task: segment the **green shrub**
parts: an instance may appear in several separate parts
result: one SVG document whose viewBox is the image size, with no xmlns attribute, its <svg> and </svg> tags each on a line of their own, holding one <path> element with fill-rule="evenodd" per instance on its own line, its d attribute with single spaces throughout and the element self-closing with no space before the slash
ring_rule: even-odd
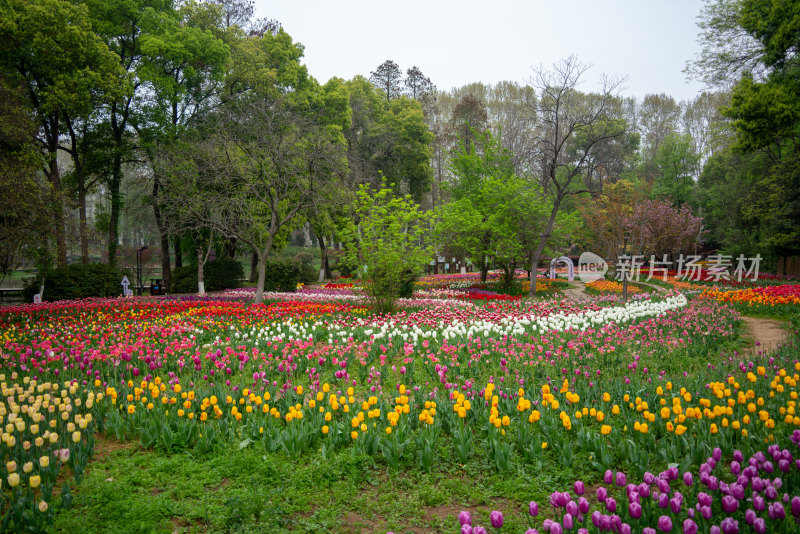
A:
<svg viewBox="0 0 800 534">
<path fill-rule="evenodd" d="M 240 287 L 243 279 L 245 278 L 242 264 L 238 260 L 232 259 L 220 259 L 213 261 L 209 261 L 204 268 L 204 278 L 207 291 L 218 291 L 226 289 L 231 289 Z M 196 267 L 195 269 L 195 280 L 196 278 Z"/>
<path fill-rule="evenodd" d="M 92 264 L 75 264 L 50 270 L 45 273 L 45 284 L 43 300 L 48 301 L 53 301 L 94 297 L 115 297 L 122 296 L 121 279 L 128 274 L 132 289 L 135 282 L 130 274 L 113 268 L 106 264 L 94 263 Z M 42 273 L 28 282 L 23 291 L 23 295 L 28 302 L 32 301 L 34 295 L 38 293 L 42 280 Z"/>
<path fill-rule="evenodd" d="M 318 281 L 319 272 L 310 264 L 302 263 L 298 266 L 300 266 L 300 281 L 304 284 L 311 284 Z"/>
<path fill-rule="evenodd" d="M 206 291 L 217 291 L 239 287 L 244 276 L 243 268 L 239 260 L 223 259 L 206 262 L 204 269 L 204 281 Z M 196 293 L 198 290 L 197 265 L 176 268 L 171 271 L 170 293 Z"/>
<path fill-rule="evenodd" d="M 301 281 L 301 270 L 300 265 L 292 259 L 284 258 L 268 258 L 266 263 L 264 291 L 295 291 L 298 283 Z"/>
<path fill-rule="evenodd" d="M 189 293 L 193 293 L 197 292 L 197 270 L 196 266 L 184 266 L 171 269 L 170 274 L 170 281 L 169 292 L 174 294 Z"/>
</svg>

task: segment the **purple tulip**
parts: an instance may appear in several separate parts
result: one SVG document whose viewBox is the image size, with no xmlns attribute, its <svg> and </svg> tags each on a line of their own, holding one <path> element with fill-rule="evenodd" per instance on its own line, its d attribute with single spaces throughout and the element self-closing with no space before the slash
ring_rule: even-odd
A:
<svg viewBox="0 0 800 534">
<path fill-rule="evenodd" d="M 655 478 L 653 474 L 649 472 L 645 472 L 643 476 L 643 481 L 646 485 L 650 485 L 654 482 Z"/>
<path fill-rule="evenodd" d="M 645 498 L 649 496 L 650 494 L 650 486 L 643 482 L 643 483 L 638 486 L 637 491 L 640 496 Z"/>
<path fill-rule="evenodd" d="M 672 521 L 670 517 L 665 515 L 661 515 L 658 520 L 658 529 L 662 532 L 671 532 L 673 527 Z"/>
<path fill-rule="evenodd" d="M 765 461 L 762 467 L 765 472 L 770 474 L 774 471 L 774 467 L 772 463 L 773 462 Z"/>
<path fill-rule="evenodd" d="M 738 521 L 737 521 L 730 517 L 726 517 L 722 522 L 720 526 L 722 534 L 738 534 L 739 530 Z"/>
<path fill-rule="evenodd" d="M 553 522 L 551 519 L 544 519 L 542 526 L 543 531 L 545 532 L 549 532 Z"/>
<path fill-rule="evenodd" d="M 579 528 L 577 534 L 589 534 L 589 533 L 588 529 L 584 528 Z"/>
<path fill-rule="evenodd" d="M 488 534 L 485 528 L 481 526 L 477 526 L 472 530 L 472 534 Z"/>
<path fill-rule="evenodd" d="M 550 529 L 550 534 L 563 534 L 563 530 L 561 525 L 557 522 L 553 522 Z"/>
<path fill-rule="evenodd" d="M 601 487 L 596 490 L 596 495 L 598 502 L 603 502 L 606 500 L 608 493 L 606 489 L 607 488 Z"/>
<path fill-rule="evenodd" d="M 646 527 L 642 529 L 642 534 L 657 534 L 655 529 L 650 527 Z"/>
<path fill-rule="evenodd" d="M 693 478 L 692 473 L 687 471 L 683 475 L 683 481 L 686 486 L 692 486 L 693 484 Z"/>
<path fill-rule="evenodd" d="M 490 520 L 491 524 L 494 528 L 498 528 L 502 527 L 503 523 L 503 516 L 501 512 L 497 511 L 492 511 L 490 514 Z"/>
<path fill-rule="evenodd" d="M 588 500 L 583 497 L 581 497 L 578 502 L 578 508 L 581 514 L 587 514 L 589 510 L 590 506 L 590 504 Z"/>
<path fill-rule="evenodd" d="M 782 481 L 780 478 L 776 478 L 772 481 L 772 485 L 777 489 L 780 489 L 782 486 Z"/>
<path fill-rule="evenodd" d="M 471 525 L 472 523 L 471 518 L 471 514 L 467 511 L 461 511 L 458 516 L 459 524 L 462 525 Z"/>
<path fill-rule="evenodd" d="M 727 495 L 722 498 L 722 509 L 727 513 L 731 513 L 735 512 L 738 508 L 738 501 L 733 496 Z"/>
<path fill-rule="evenodd" d="M 659 478 L 658 480 L 657 478 L 657 485 L 661 493 L 669 493 L 670 489 L 669 482 L 663 478 Z"/>
<path fill-rule="evenodd" d="M 577 516 L 579 512 L 579 508 L 578 504 L 571 500 L 570 500 L 565 507 L 567 512 L 568 513 L 572 516 L 575 517 Z"/>
<path fill-rule="evenodd" d="M 766 488 L 764 493 L 766 498 L 769 500 L 774 500 L 778 498 L 778 494 L 777 489 L 773 486 L 771 485 Z"/>
<path fill-rule="evenodd" d="M 613 473 L 611 470 L 607 470 L 604 475 L 604 483 L 607 484 L 611 484 L 613 481 Z"/>
<path fill-rule="evenodd" d="M 667 471 L 667 475 L 670 481 L 671 480 L 675 480 L 679 477 L 679 472 L 678 468 L 673 466 L 674 467 L 670 467 Z"/>
<path fill-rule="evenodd" d="M 713 449 L 712 456 L 715 461 L 720 461 L 720 460 L 722 456 L 722 452 L 720 448 L 718 447 L 717 447 Z"/>
<path fill-rule="evenodd" d="M 563 528 L 567 530 L 571 530 L 573 527 L 573 516 L 569 513 L 565 513 L 563 516 L 562 520 Z"/>
<path fill-rule="evenodd" d="M 534 528 L 532 529 L 530 529 L 526 530 L 525 534 L 539 534 L 538 530 Z"/>
<path fill-rule="evenodd" d="M 532 517 L 536 517 L 539 513 L 539 509 L 538 505 L 539 504 L 532 500 L 529 504 L 529 513 Z"/>
<path fill-rule="evenodd" d="M 785 519 L 786 515 L 785 510 L 780 502 L 776 502 L 769 505 L 768 510 L 768 515 L 770 519 L 781 520 Z"/>
<path fill-rule="evenodd" d="M 698 530 L 698 525 L 691 519 L 686 519 L 683 523 L 683 534 L 696 534 Z"/>
<path fill-rule="evenodd" d="M 465 524 L 461 526 L 460 534 L 473 534 L 473 528 L 470 524 Z"/>
<path fill-rule="evenodd" d="M 679 499 L 673 498 L 674 499 L 670 499 L 669 504 L 670 510 L 675 514 L 679 514 L 681 509 L 681 502 Z"/>
<path fill-rule="evenodd" d="M 668 508 L 669 504 L 668 494 L 664 493 L 659 494 L 658 502 L 658 506 L 661 508 Z"/>
<path fill-rule="evenodd" d="M 791 514 L 796 518 L 800 518 L 800 496 L 796 496 L 791 499 Z"/>
<path fill-rule="evenodd" d="M 576 495 L 580 496 L 584 494 L 585 492 L 585 487 L 583 482 L 581 481 L 576 481 L 574 484 L 574 491 Z"/>
<path fill-rule="evenodd" d="M 754 529 L 757 534 L 762 534 L 766 533 L 766 523 L 764 519 L 759 517 L 755 521 L 753 525 Z"/>
<path fill-rule="evenodd" d="M 733 459 L 736 461 L 740 463 L 744 460 L 742 452 L 739 450 L 735 450 L 733 454 Z"/>
<path fill-rule="evenodd" d="M 626 476 L 625 474 L 621 472 L 617 472 L 616 475 L 616 485 L 621 487 L 626 485 Z"/>
<path fill-rule="evenodd" d="M 730 494 L 738 500 L 743 500 L 745 495 L 744 489 L 741 485 L 737 484 L 730 484 Z"/>
<path fill-rule="evenodd" d="M 612 513 L 616 512 L 617 504 L 614 498 L 610 497 L 608 497 L 605 501 L 605 505 L 608 511 Z"/>
<path fill-rule="evenodd" d="M 755 511 L 751 509 L 747 509 L 745 512 L 745 523 L 752 526 L 754 523 L 757 517 Z"/>
<path fill-rule="evenodd" d="M 635 502 L 629 504 L 628 510 L 630 517 L 634 519 L 640 519 L 642 515 L 642 509 L 641 505 Z"/>
<path fill-rule="evenodd" d="M 700 513 L 703 518 L 703 519 L 707 520 L 711 518 L 712 514 L 712 510 L 710 506 L 701 506 L 700 509 Z"/>
<path fill-rule="evenodd" d="M 620 531 L 621 534 L 632 534 L 632 530 L 629 524 L 625 523 L 624 522 L 621 526 Z"/>
<path fill-rule="evenodd" d="M 599 511 L 595 510 L 591 515 L 590 517 L 591 521 L 594 526 L 599 528 L 601 524 L 601 515 Z"/>
<path fill-rule="evenodd" d="M 752 500 L 753 509 L 757 511 L 762 511 L 766 509 L 766 505 L 764 499 L 759 495 L 754 495 L 753 499 Z"/>
<path fill-rule="evenodd" d="M 740 463 L 736 461 L 732 461 L 730 465 L 730 469 L 732 474 L 736 476 L 738 476 L 741 471 L 741 467 Z"/>
<path fill-rule="evenodd" d="M 719 526 L 715 525 L 713 525 L 710 527 L 709 534 L 721 534 L 721 530 Z"/>
</svg>

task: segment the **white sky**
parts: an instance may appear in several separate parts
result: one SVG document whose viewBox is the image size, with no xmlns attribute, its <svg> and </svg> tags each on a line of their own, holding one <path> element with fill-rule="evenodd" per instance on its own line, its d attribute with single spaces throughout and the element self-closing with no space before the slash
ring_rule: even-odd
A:
<svg viewBox="0 0 800 534">
<path fill-rule="evenodd" d="M 542 64 L 546 66 L 571 54 L 594 66 L 587 74 L 581 90 L 596 90 L 600 73 L 628 77 L 623 94 L 640 98 L 648 93 L 666 93 L 679 100 L 690 99 L 703 90 L 702 83 L 687 81 L 681 69 L 697 52 L 697 17 L 703 4 L 701 0 L 291 0 L 255 0 L 257 16 L 277 19 L 291 36 L 305 46 L 304 62 L 313 76 L 323 84 L 334 75 L 348 80 L 358 74 L 366 76 L 386 59 L 393 59 L 403 71 L 416 64 L 441 91 L 472 82 L 495 83 L 504 79 L 524 83 L 530 76 L 532 66 Z"/>
</svg>

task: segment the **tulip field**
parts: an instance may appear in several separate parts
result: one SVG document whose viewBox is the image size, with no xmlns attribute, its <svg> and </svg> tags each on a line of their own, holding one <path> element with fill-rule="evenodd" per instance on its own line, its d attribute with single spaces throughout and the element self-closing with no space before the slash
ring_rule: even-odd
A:
<svg viewBox="0 0 800 534">
<path fill-rule="evenodd" d="M 253 305 L 251 287 L 204 297 L 149 297 L 71 301 L 0 308 L 0 484 L 0 531 L 17 532 L 540 532 L 798 532 L 800 516 L 800 285 L 654 287 L 636 286 L 625 303 L 613 282 L 600 282 L 583 298 L 565 298 L 560 280 L 538 281 L 536 298 L 497 293 L 491 279 L 484 285 L 465 275 L 431 275 L 419 281 L 413 298 L 401 300 L 396 314 L 375 315 L 357 285 L 347 280 L 266 295 L 267 304 Z M 787 341 L 772 351 L 753 346 L 741 317 L 772 314 L 786 322 Z"/>
</svg>

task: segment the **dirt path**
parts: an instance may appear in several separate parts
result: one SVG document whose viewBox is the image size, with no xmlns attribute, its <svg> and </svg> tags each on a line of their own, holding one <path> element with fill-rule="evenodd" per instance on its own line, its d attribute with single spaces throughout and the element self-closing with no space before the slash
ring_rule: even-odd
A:
<svg viewBox="0 0 800 534">
<path fill-rule="evenodd" d="M 589 295 L 585 292 L 585 284 L 579 280 L 575 280 L 567 283 L 571 284 L 569 288 L 563 289 L 563 294 L 568 298 L 581 301 L 589 299 Z"/>
<path fill-rule="evenodd" d="M 769 352 L 776 349 L 779 345 L 785 343 L 787 339 L 787 333 L 782 322 L 774 319 L 758 318 L 743 316 L 747 331 L 746 335 L 751 341 L 751 345 L 748 350 L 754 352 Z"/>
</svg>

